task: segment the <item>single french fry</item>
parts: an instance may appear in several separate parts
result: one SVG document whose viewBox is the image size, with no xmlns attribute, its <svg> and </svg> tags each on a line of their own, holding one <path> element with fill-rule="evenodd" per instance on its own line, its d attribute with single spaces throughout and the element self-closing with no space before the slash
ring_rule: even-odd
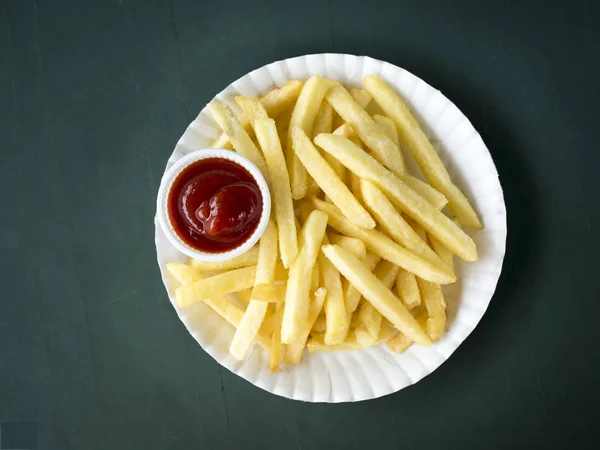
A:
<svg viewBox="0 0 600 450">
<path fill-rule="evenodd" d="M 402 333 L 398 333 L 393 337 L 386 343 L 387 347 L 393 352 L 398 353 L 403 353 L 413 342 Z"/>
<path fill-rule="evenodd" d="M 446 271 L 452 273 L 449 267 L 447 267 L 441 259 L 418 235 L 406 221 L 402 217 L 393 205 L 377 186 L 371 182 L 363 179 L 361 182 L 361 187 L 364 203 L 367 208 L 375 218 L 383 230 L 393 239 L 398 243 L 422 258 L 428 261 Z"/>
<path fill-rule="evenodd" d="M 327 299 L 325 303 L 326 326 L 325 341 L 329 345 L 333 345 L 341 343 L 346 338 L 347 322 L 347 317 L 340 274 L 330 261 L 328 260 L 322 252 L 319 252 L 318 260 L 320 271 L 322 275 L 324 287 L 327 289 Z M 329 244 L 328 239 L 326 235 L 323 240 L 323 244 Z"/>
<path fill-rule="evenodd" d="M 280 330 L 281 326 L 282 319 L 283 313 L 283 308 L 279 307 L 283 303 L 278 303 L 274 312 L 265 318 L 260 328 L 259 333 L 264 336 L 271 336 L 276 329 Z"/>
<path fill-rule="evenodd" d="M 433 341 L 437 340 L 442 337 L 445 331 L 446 319 L 446 305 L 440 285 L 426 281 L 418 277 L 417 280 L 423 303 L 426 308 L 428 317 L 427 322 L 427 333 Z"/>
<path fill-rule="evenodd" d="M 244 312 L 223 296 L 214 296 L 203 301 L 220 316 L 237 329 L 242 319 Z M 175 263 L 171 263 L 167 264 L 168 271 L 183 285 L 189 285 L 205 279 L 204 275 L 198 270 L 192 267 L 188 266 L 184 269 L 185 264 Z M 260 346 L 270 351 L 271 346 L 266 334 L 261 332 L 257 335 L 256 339 Z"/>
<path fill-rule="evenodd" d="M 196 303 L 204 300 L 210 297 L 230 293 L 238 292 L 244 289 L 253 287 L 256 274 L 256 270 L 257 266 L 244 267 L 246 268 L 237 269 L 227 272 L 184 286 L 179 287 L 176 292 L 177 305 L 182 308 L 188 307 Z"/>
<path fill-rule="evenodd" d="M 268 93 L 259 100 L 260 104 L 264 107 L 269 117 L 274 118 L 278 118 L 284 111 L 292 106 L 296 100 L 302 88 L 303 83 L 296 80 L 292 80 L 287 82 L 279 88 L 274 89 Z M 222 133 L 211 146 L 213 148 L 232 148 L 231 142 L 226 134 Z M 251 120 L 243 113 L 236 117 L 242 126 L 247 132 L 251 132 Z"/>
<path fill-rule="evenodd" d="M 271 339 L 271 347 L 270 370 L 272 372 L 278 371 L 280 362 L 282 358 L 283 346 L 281 340 L 281 328 L 280 326 L 276 326 L 272 334 Z M 277 304 L 278 311 L 281 310 L 282 306 L 281 304 Z M 282 318 L 279 315 L 278 318 Z M 276 324 L 280 325 L 280 323 Z"/>
<path fill-rule="evenodd" d="M 253 289 L 250 302 L 245 312 L 239 327 L 237 329 L 230 346 L 230 352 L 236 359 L 241 360 L 245 359 L 264 319 L 268 306 L 267 302 L 254 300 L 254 291 Z M 260 239 L 260 246 L 259 255 L 254 284 L 254 287 L 261 286 L 274 286 L 275 269 L 277 258 L 278 238 L 276 225 L 270 220 L 265 231 Z"/>
<path fill-rule="evenodd" d="M 334 156 L 351 171 L 362 178 L 368 179 L 379 187 L 395 205 L 421 225 L 454 253 L 466 261 L 477 261 L 477 252 L 474 241 L 449 218 L 436 209 L 418 194 L 410 188 L 374 159 L 347 139 L 343 137 L 330 134 L 320 134 L 314 141 L 323 149 Z"/>
<path fill-rule="evenodd" d="M 355 331 L 351 331 L 345 341 L 337 345 L 328 345 L 324 343 L 324 335 L 315 335 L 308 341 L 307 346 L 309 353 L 314 353 L 335 351 L 346 350 L 344 351 L 357 350 L 364 350 L 365 348 L 357 339 Z M 383 327 L 378 339 L 371 343 L 370 347 L 376 346 L 388 341 L 390 339 L 397 334 L 397 330 L 391 327 Z"/>
<path fill-rule="evenodd" d="M 435 282 L 445 284 L 454 282 L 457 278 L 445 270 L 420 257 L 401 246 L 385 235 L 377 230 L 368 230 L 354 225 L 347 220 L 335 206 L 318 199 L 313 199 L 313 202 L 318 210 L 325 212 L 329 218 L 328 224 L 342 234 L 362 240 L 370 251 L 376 253 L 383 258 L 425 279 Z"/>
<path fill-rule="evenodd" d="M 353 255 L 338 246 L 326 245 L 321 248 L 325 255 L 345 278 L 349 280 L 361 293 L 365 299 L 369 302 L 400 331 L 416 342 L 426 345 L 431 345 L 431 340 L 403 304 L 375 275 L 371 273 L 365 265 Z"/>
<path fill-rule="evenodd" d="M 293 147 L 294 151 L 306 169 L 325 193 L 351 222 L 359 227 L 368 228 L 375 228 L 375 221 L 353 195 L 343 182 L 337 176 L 333 170 L 319 153 L 306 135 L 300 128 L 296 127 L 292 132 L 293 140 Z"/>
<path fill-rule="evenodd" d="M 381 129 L 368 114 L 352 97 L 344 87 L 337 83 L 327 93 L 326 100 L 345 121 L 349 123 L 369 149 L 373 151 L 379 161 L 391 170 L 394 174 L 401 175 L 406 172 L 405 164 L 399 148 Z"/>
<path fill-rule="evenodd" d="M 251 266 L 257 264 L 259 251 L 259 246 L 256 245 L 241 255 L 232 259 L 225 261 L 213 262 L 203 261 L 195 259 L 192 259 L 190 263 L 192 267 L 202 272 L 217 270 L 228 270 Z"/>
<path fill-rule="evenodd" d="M 292 136 L 293 130 L 297 127 L 301 129 L 306 135 L 312 132 L 313 125 L 321 104 L 327 91 L 331 84 L 326 80 L 316 75 L 310 78 L 306 81 L 298 98 L 291 117 L 288 132 L 286 152 L 288 169 L 290 174 L 292 194 L 294 199 L 298 200 L 303 198 L 306 194 L 307 188 L 307 174 L 305 169 L 298 159 L 292 145 Z"/>
<path fill-rule="evenodd" d="M 270 180 L 265 160 L 263 156 L 252 140 L 249 135 L 240 124 L 233 114 L 230 108 L 223 104 L 218 102 L 212 102 L 207 105 L 215 120 L 228 137 L 232 144 L 235 151 L 252 162 L 261 172 L 267 181 L 270 184 Z"/>
<path fill-rule="evenodd" d="M 287 132 L 289 128 L 290 119 L 293 112 L 293 107 L 291 107 L 278 116 L 275 120 L 277 130 L 281 143 L 286 142 L 287 138 Z"/>
<path fill-rule="evenodd" d="M 454 267 L 453 255 L 452 252 L 441 243 L 432 235 L 428 234 L 429 241 L 433 249 L 448 268 L 449 267 L 452 271 Z"/>
<path fill-rule="evenodd" d="M 326 214 L 315 210 L 310 215 L 306 221 L 300 233 L 298 256 L 291 265 L 287 285 L 283 319 L 282 324 L 281 339 L 283 343 L 288 344 L 300 338 L 305 327 L 308 316 L 310 283 L 308 281 L 316 261 L 320 246 L 324 236 L 328 218 Z"/>
<path fill-rule="evenodd" d="M 278 227 L 281 258 L 285 268 L 289 268 L 292 262 L 296 258 L 298 251 L 297 231 L 294 219 L 294 209 L 289 178 L 284 156 L 273 119 L 260 119 L 255 121 L 256 135 L 264 154 L 266 163 L 272 182 L 272 194 L 274 205 L 274 212 Z"/>
<path fill-rule="evenodd" d="M 307 323 L 304 331 L 298 341 L 287 345 L 284 361 L 288 364 L 297 364 L 301 362 L 303 351 L 309 335 L 317 320 L 325 302 L 327 293 L 326 288 L 320 288 L 314 292 L 314 298 L 310 305 Z"/>
<path fill-rule="evenodd" d="M 359 239 L 340 235 L 336 233 L 328 233 L 328 237 L 331 244 L 338 245 L 353 254 L 360 259 L 366 258 L 367 254 L 367 250 L 364 242 Z"/>
<path fill-rule="evenodd" d="M 477 229 L 482 228 L 482 224 L 470 203 L 457 186 L 453 184 L 447 171 L 438 155 L 419 124 L 400 97 L 386 82 L 374 75 L 366 75 L 363 80 L 363 85 L 372 95 L 375 100 L 381 107 L 389 118 L 393 120 L 403 141 L 404 141 L 419 165 L 425 177 L 433 187 L 442 193 L 448 200 L 450 208 L 463 225 Z"/>
<path fill-rule="evenodd" d="M 416 276 L 413 274 L 402 269 L 400 269 L 397 275 L 396 284 L 398 295 L 408 309 L 411 310 L 421 305 L 421 297 L 418 286 Z"/>
</svg>

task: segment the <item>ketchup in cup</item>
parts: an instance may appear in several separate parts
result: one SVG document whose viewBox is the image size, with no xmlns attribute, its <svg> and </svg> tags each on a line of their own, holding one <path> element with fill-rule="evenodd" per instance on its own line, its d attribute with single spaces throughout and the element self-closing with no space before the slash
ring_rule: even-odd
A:
<svg viewBox="0 0 600 450">
<path fill-rule="evenodd" d="M 175 178 L 168 193 L 166 205 L 170 223 L 178 237 L 191 248 L 206 253 L 222 253 L 235 249 L 247 241 L 258 227 L 264 206 L 260 189 L 255 179 L 246 169 L 235 162 L 224 158 L 212 157 L 191 162 Z"/>
</svg>

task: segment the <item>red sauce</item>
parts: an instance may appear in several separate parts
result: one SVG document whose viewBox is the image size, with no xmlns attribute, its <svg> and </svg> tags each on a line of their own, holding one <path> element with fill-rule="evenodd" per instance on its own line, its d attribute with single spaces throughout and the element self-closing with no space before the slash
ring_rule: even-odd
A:
<svg viewBox="0 0 600 450">
<path fill-rule="evenodd" d="M 263 208 L 263 200 L 257 182 L 249 172 L 238 164 L 223 158 L 207 158 L 190 164 L 178 174 L 172 185 L 168 195 L 167 206 L 170 222 L 178 236 L 192 248 L 204 252 L 219 253 L 231 250 L 243 244 L 253 233 L 257 227 Z"/>
</svg>

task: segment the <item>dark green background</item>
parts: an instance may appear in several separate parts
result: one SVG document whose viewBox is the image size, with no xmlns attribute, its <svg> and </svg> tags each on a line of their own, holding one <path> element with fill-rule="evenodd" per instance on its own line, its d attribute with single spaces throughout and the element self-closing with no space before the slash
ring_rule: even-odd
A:
<svg viewBox="0 0 600 450">
<path fill-rule="evenodd" d="M 0 0 L 0 447 L 48 449 L 301 449 L 418 448 L 422 449 L 593 448 L 598 442 L 598 349 L 600 337 L 599 230 L 600 7 L 594 1 L 307 1 L 288 3 L 281 1 L 103 0 Z M 417 385 L 379 400 L 343 405 L 304 404 L 272 396 L 221 368 L 189 336 L 168 302 L 155 261 L 153 217 L 157 187 L 168 156 L 188 123 L 214 94 L 245 73 L 274 60 L 316 52 L 366 54 L 404 67 L 443 91 L 468 116 L 486 141 L 498 168 L 508 207 L 508 249 L 502 277 L 490 308 L 478 327 L 445 365 Z"/>
</svg>

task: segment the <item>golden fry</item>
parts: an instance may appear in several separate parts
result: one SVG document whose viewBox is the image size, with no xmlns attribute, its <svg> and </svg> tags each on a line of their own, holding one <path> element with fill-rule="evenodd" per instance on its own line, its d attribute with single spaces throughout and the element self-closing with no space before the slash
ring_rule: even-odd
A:
<svg viewBox="0 0 600 450">
<path fill-rule="evenodd" d="M 349 280 L 373 306 L 398 329 L 416 342 L 426 345 L 430 345 L 431 341 L 404 305 L 375 275 L 370 272 L 367 267 L 351 254 L 337 246 L 326 245 L 321 248 L 325 255 L 345 278 Z"/>
<path fill-rule="evenodd" d="M 410 112 L 398 94 L 384 81 L 374 75 L 366 75 L 363 80 L 363 85 L 372 95 L 375 100 L 381 107 L 389 118 L 394 121 L 402 139 L 410 150 L 426 178 L 433 187 L 445 195 L 449 202 L 449 207 L 465 226 L 480 229 L 482 225 L 480 220 L 464 194 L 453 184 L 447 171 L 437 153 L 431 144 L 418 122 Z"/>
<path fill-rule="evenodd" d="M 292 261 L 296 258 L 298 251 L 297 231 L 294 219 L 294 210 L 289 178 L 284 156 L 274 123 L 272 119 L 260 119 L 255 121 L 256 135 L 264 154 L 267 166 L 272 182 L 272 192 L 274 207 L 274 212 L 279 232 L 280 249 L 281 257 L 284 267 L 289 268 Z"/>
<path fill-rule="evenodd" d="M 258 244 L 241 255 L 230 260 L 217 262 L 210 262 L 193 259 L 191 261 L 191 266 L 202 272 L 217 270 L 225 270 L 234 269 L 256 265 L 258 261 L 259 248 Z"/>
<path fill-rule="evenodd" d="M 396 284 L 398 295 L 408 309 L 411 310 L 417 307 L 421 304 L 421 297 L 417 283 L 417 279 L 415 275 L 402 269 L 400 269 L 397 275 Z"/>
<path fill-rule="evenodd" d="M 461 258 L 467 261 L 477 261 L 477 252 L 474 241 L 458 227 L 452 220 L 436 209 L 418 194 L 401 181 L 370 156 L 344 137 L 331 134 L 320 134 L 314 141 L 327 152 L 333 155 L 355 174 L 376 184 L 387 196 L 394 203 L 440 241 Z"/>
<path fill-rule="evenodd" d="M 326 299 L 327 292 L 325 288 L 319 288 L 314 294 L 314 298 L 310 306 L 306 328 L 305 329 L 298 341 L 287 345 L 284 361 L 288 364 L 297 364 L 301 362 L 303 351 L 310 332 L 320 314 Z"/>
</svg>

